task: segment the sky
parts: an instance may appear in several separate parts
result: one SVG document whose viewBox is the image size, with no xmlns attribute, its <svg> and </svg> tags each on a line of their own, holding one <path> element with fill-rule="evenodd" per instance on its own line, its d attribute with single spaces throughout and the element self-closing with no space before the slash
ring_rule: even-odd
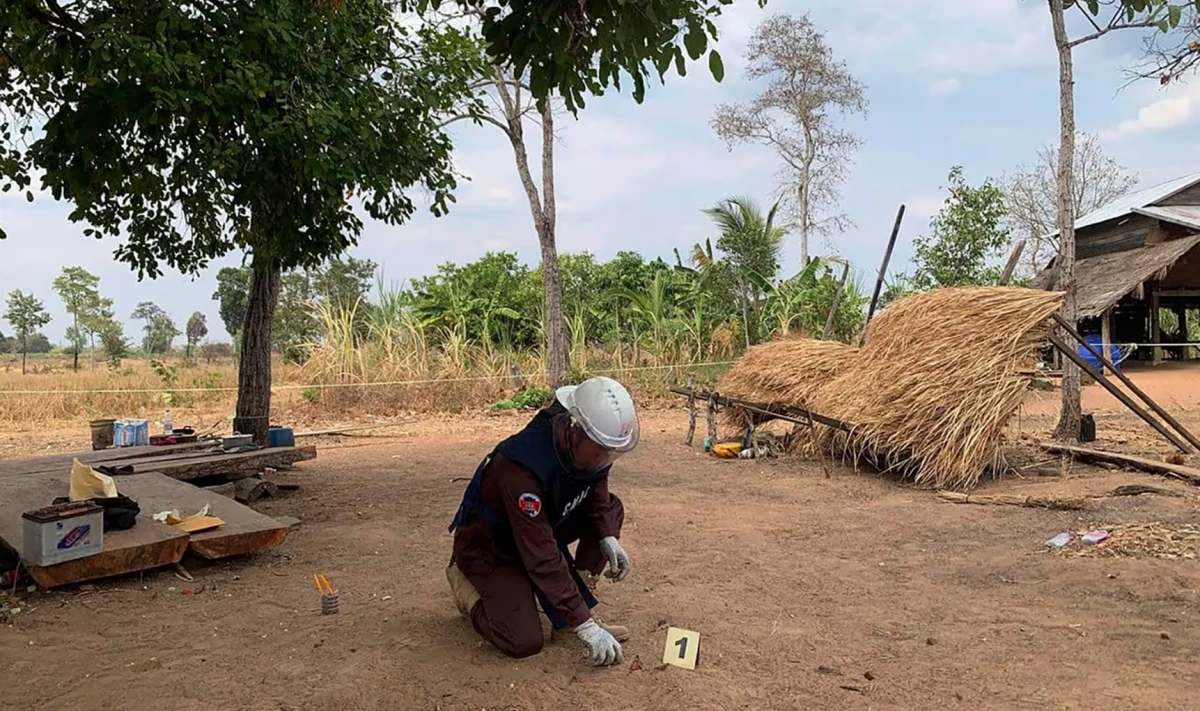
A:
<svg viewBox="0 0 1200 711">
<path fill-rule="evenodd" d="M 864 141 L 843 187 L 841 207 L 854 223 L 845 233 L 812 247 L 815 254 L 843 256 L 855 264 L 854 279 L 872 282 L 899 204 L 907 207 L 891 271 L 906 270 L 913 238 L 923 233 L 942 202 L 948 169 L 959 163 L 972 184 L 1014 172 L 1058 136 L 1058 74 L 1047 6 L 1036 0 L 827 0 L 820 2 L 772 0 L 763 11 L 754 0 L 735 0 L 718 24 L 727 77 L 719 84 L 712 79 L 702 58 L 683 79 L 671 73 L 664 85 L 652 84 L 641 106 L 627 92 L 591 100 L 577 118 L 565 114 L 557 119 L 556 168 L 559 252 L 589 251 L 603 260 L 624 249 L 673 260 L 672 252 L 717 234 L 701 210 L 730 195 L 747 195 L 768 206 L 775 192 L 776 158 L 768 148 L 744 145 L 728 150 L 708 124 L 716 104 L 751 100 L 757 87 L 743 78 L 745 42 L 767 13 L 808 13 L 836 54 L 867 87 L 868 115 L 845 122 Z M 448 217 L 434 218 L 426 210 L 402 227 L 369 222 L 353 255 L 380 263 L 387 281 L 400 282 L 431 273 L 442 262 L 468 262 L 489 251 L 513 251 L 530 264 L 538 261 L 538 243 L 507 139 L 497 128 L 459 123 L 454 128 L 456 167 L 468 176 Z M 226 338 L 212 296 L 219 267 L 240 264 L 240 255 L 226 257 L 194 277 L 171 272 L 156 280 L 138 281 L 134 273 L 111 257 L 117 242 L 83 237 L 83 226 L 68 221 L 69 206 L 40 191 L 32 204 L 11 193 L 0 194 L 0 220 L 10 237 L 0 243 L 0 294 L 19 288 L 44 300 L 54 320 L 44 331 L 57 342 L 70 322 L 50 283 L 63 266 L 82 266 L 101 277 L 101 294 L 112 298 L 130 336 L 141 329 L 129 316 L 139 301 L 155 301 L 182 325 L 194 310 L 207 314 L 212 339 Z M 1141 40 L 1136 31 L 1104 38 L 1076 49 L 1076 117 L 1079 130 L 1099 133 L 1108 152 L 1138 175 L 1143 186 L 1200 170 L 1200 80 L 1163 89 L 1154 82 L 1129 83 L 1123 69 L 1136 62 Z M 796 272 L 799 244 L 790 236 L 783 254 L 784 275 Z M 535 166 L 540 149 L 533 130 L 529 149 Z"/>
</svg>

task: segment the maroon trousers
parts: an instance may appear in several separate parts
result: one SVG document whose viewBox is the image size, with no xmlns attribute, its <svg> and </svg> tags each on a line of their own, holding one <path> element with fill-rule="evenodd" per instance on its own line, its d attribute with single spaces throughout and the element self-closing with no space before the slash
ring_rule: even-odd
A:
<svg viewBox="0 0 1200 711">
<path fill-rule="evenodd" d="M 480 599 L 470 612 L 471 625 L 486 640 L 507 656 L 521 658 L 537 655 L 542 649 L 544 642 L 539 609 L 533 585 L 524 569 L 518 565 L 496 565 L 489 572 L 475 571 L 460 567 L 463 574 L 479 592 Z M 607 562 L 599 546 L 599 538 L 582 519 L 566 524 L 557 537 L 567 545 L 578 540 L 578 545 L 574 556 L 576 571 L 598 574 L 604 570 Z M 623 505 L 617 497 L 612 495 L 618 527 L 623 525 Z"/>
</svg>

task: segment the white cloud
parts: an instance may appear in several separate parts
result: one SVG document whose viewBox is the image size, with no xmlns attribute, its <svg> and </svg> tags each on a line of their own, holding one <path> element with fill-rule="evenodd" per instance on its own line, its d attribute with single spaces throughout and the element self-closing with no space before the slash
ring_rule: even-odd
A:
<svg viewBox="0 0 1200 711">
<path fill-rule="evenodd" d="M 929 88 L 929 92 L 934 95 L 948 95 L 958 92 L 962 87 L 962 83 L 957 77 L 949 77 L 936 80 L 930 83 Z"/>
<path fill-rule="evenodd" d="M 1142 106 L 1138 110 L 1136 118 L 1124 120 L 1112 128 L 1102 131 L 1103 138 L 1111 139 L 1173 129 L 1189 124 L 1200 115 L 1200 86 L 1185 86 L 1175 93 Z"/>
</svg>

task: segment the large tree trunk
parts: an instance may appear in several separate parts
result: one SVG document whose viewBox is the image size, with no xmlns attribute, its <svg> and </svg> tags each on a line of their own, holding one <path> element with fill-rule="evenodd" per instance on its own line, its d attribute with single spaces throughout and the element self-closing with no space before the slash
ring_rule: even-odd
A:
<svg viewBox="0 0 1200 711">
<path fill-rule="evenodd" d="M 233 425 L 236 432 L 253 435 L 255 443 L 266 444 L 269 423 L 271 394 L 271 351 L 273 318 L 277 303 L 281 277 L 279 266 L 273 259 L 255 255 L 252 264 L 250 289 L 242 331 L 242 346 L 240 350 L 238 380 L 238 393 L 235 417 Z"/>
<path fill-rule="evenodd" d="M 22 375 L 26 374 L 27 351 L 28 349 L 28 337 L 23 335 L 22 340 Z"/>
<path fill-rule="evenodd" d="M 1075 214 L 1073 176 L 1075 125 L 1073 86 L 1073 56 L 1065 26 L 1064 0 L 1048 0 L 1059 61 L 1060 121 L 1060 145 L 1056 187 L 1058 215 L 1059 245 L 1055 283 L 1057 288 L 1065 291 L 1065 300 L 1061 312 L 1063 318 L 1072 325 L 1078 324 L 1075 273 Z M 1078 441 L 1081 417 L 1081 373 L 1078 366 L 1066 358 L 1063 371 L 1060 418 L 1055 431 L 1055 438 L 1061 441 Z M 1071 343 L 1071 339 L 1063 337 L 1062 342 Z"/>
<path fill-rule="evenodd" d="M 505 131 L 511 143 L 519 176 L 527 197 L 540 245 L 546 334 L 547 367 L 550 387 L 556 388 L 568 383 L 570 378 L 570 360 L 569 343 L 562 297 L 562 290 L 556 243 L 556 210 L 554 178 L 553 144 L 554 140 L 552 107 L 548 98 L 539 109 L 542 126 L 542 189 L 540 195 L 530 169 L 523 133 L 523 110 L 519 85 L 510 90 L 511 82 L 501 69 L 495 67 L 493 79 L 505 110 Z"/>
</svg>

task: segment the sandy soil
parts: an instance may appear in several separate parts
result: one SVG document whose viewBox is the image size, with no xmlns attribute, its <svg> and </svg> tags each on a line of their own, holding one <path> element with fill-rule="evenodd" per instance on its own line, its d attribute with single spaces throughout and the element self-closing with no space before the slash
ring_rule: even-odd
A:
<svg viewBox="0 0 1200 711">
<path fill-rule="evenodd" d="M 1195 522 L 1198 498 L 1184 486 L 1145 475 L 1074 466 L 1066 477 L 1013 479 L 985 486 L 985 493 L 1102 494 L 1123 483 L 1151 483 L 1176 490 L 1184 496 L 1099 499 L 1089 512 L 941 504 L 931 494 L 814 461 L 719 462 L 680 444 L 685 416 L 673 410 L 645 416 L 643 446 L 620 464 L 612 485 L 628 504 L 625 543 L 635 566 L 630 580 L 601 587 L 602 614 L 633 628 L 623 667 L 589 669 L 572 634 L 558 639 L 539 656 L 518 662 L 498 656 L 456 615 L 442 576 L 451 541 L 445 529 L 468 475 L 493 441 L 522 423 L 513 417 L 453 419 L 398 427 L 379 437 L 327 439 L 318 458 L 289 475 L 303 490 L 258 507 L 267 514 L 297 516 L 304 523 L 276 553 L 216 564 L 186 561 L 196 581 L 187 583 L 168 571 L 49 593 L 19 593 L 21 611 L 0 628 L 0 682 L 8 709 L 446 709 L 656 709 L 1195 708 L 1200 679 L 1195 660 L 1200 653 L 1200 563 L 1194 560 L 1071 557 L 1047 552 L 1042 542 L 1063 530 L 1080 531 L 1121 522 Z M 1195 372 L 1138 379 L 1148 390 L 1175 394 L 1174 409 L 1200 430 L 1200 380 Z M 668 624 L 702 633 L 701 665 L 695 672 L 659 667 Z M 1140 424 L 1116 413 L 1099 417 L 1101 436 L 1152 451 L 1166 451 Z M 310 576 L 322 571 L 340 587 L 342 613 L 322 618 Z M 1022 417 L 1022 428 L 1035 433 L 1052 425 L 1052 405 L 1034 402 Z M 1089 391 L 1087 409 L 1103 411 L 1106 401 Z M 75 435 L 60 433 L 55 448 L 72 445 Z"/>
</svg>

